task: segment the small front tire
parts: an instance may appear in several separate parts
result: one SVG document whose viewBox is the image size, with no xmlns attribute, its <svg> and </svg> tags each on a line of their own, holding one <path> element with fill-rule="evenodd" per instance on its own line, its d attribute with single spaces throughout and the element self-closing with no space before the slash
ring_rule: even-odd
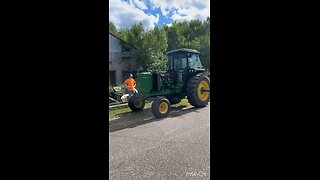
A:
<svg viewBox="0 0 320 180">
<path fill-rule="evenodd" d="M 156 118 L 160 118 L 168 116 L 169 113 L 171 109 L 171 104 L 169 100 L 163 97 L 160 97 L 156 99 L 152 102 L 152 105 L 151 110 L 154 115 Z"/>
<path fill-rule="evenodd" d="M 143 110 L 143 109 L 145 105 L 145 101 L 142 97 L 137 94 L 134 94 L 133 96 L 129 98 L 128 105 L 130 109 L 134 112 Z"/>
</svg>

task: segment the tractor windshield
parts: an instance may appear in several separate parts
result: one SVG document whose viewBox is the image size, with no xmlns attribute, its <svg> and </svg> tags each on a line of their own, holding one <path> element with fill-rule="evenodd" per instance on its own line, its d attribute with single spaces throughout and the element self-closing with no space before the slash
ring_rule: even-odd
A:
<svg viewBox="0 0 320 180">
<path fill-rule="evenodd" d="M 170 70 L 183 69 L 187 67 L 187 58 L 185 53 L 177 53 L 169 55 L 169 67 L 168 69 Z"/>
<path fill-rule="evenodd" d="M 199 55 L 200 54 L 192 54 L 191 57 L 188 58 L 189 63 L 189 67 L 192 68 L 203 68 L 203 67 L 200 60 Z"/>
</svg>

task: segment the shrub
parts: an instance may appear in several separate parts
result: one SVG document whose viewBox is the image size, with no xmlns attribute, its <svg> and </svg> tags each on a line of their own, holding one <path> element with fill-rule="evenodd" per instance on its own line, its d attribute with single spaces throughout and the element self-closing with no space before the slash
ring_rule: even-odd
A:
<svg viewBox="0 0 320 180">
<path fill-rule="evenodd" d="M 112 85 L 109 85 L 109 96 L 111 96 L 111 93 L 114 92 L 113 87 Z"/>
<path fill-rule="evenodd" d="M 124 95 L 126 92 L 125 86 L 126 85 L 122 84 L 117 85 L 121 87 L 121 90 Z"/>
</svg>

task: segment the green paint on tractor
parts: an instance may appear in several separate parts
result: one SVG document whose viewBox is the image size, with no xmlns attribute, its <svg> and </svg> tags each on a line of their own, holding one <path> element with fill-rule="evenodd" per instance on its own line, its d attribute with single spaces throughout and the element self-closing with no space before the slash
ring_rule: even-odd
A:
<svg viewBox="0 0 320 180">
<path fill-rule="evenodd" d="M 168 57 L 168 71 L 164 72 L 158 71 L 138 73 L 136 79 L 136 88 L 139 92 L 129 99 L 129 106 L 132 111 L 138 111 L 143 109 L 145 99 L 154 99 L 152 110 L 153 114 L 157 117 L 163 117 L 167 116 L 169 112 L 165 113 L 166 108 L 163 108 L 179 102 L 183 98 L 187 97 L 190 104 L 196 107 L 202 107 L 206 106 L 209 100 L 209 91 L 210 79 L 203 74 L 205 70 L 202 65 L 199 57 L 200 53 L 198 51 L 184 48 L 171 51 L 167 53 Z M 138 104 L 142 106 L 137 107 L 133 104 Z M 167 111 L 171 111 L 169 107 Z"/>
</svg>

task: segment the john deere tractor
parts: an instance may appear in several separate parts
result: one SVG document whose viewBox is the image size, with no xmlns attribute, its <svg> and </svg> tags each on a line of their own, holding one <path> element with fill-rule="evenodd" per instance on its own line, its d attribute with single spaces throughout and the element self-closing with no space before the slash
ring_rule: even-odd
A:
<svg viewBox="0 0 320 180">
<path fill-rule="evenodd" d="M 153 100 L 151 109 L 154 116 L 158 118 L 167 116 L 171 109 L 171 105 L 179 103 L 182 99 L 186 97 L 191 105 L 195 107 L 203 107 L 207 105 L 210 98 L 210 79 L 204 75 L 204 69 L 199 58 L 200 52 L 190 49 L 178 49 L 168 52 L 167 51 L 168 59 L 168 71 L 164 72 L 159 71 L 138 73 L 136 79 L 136 88 L 139 93 L 135 94 L 130 98 L 128 103 L 129 107 L 132 111 L 140 111 L 144 108 L 146 99 Z"/>
</svg>

